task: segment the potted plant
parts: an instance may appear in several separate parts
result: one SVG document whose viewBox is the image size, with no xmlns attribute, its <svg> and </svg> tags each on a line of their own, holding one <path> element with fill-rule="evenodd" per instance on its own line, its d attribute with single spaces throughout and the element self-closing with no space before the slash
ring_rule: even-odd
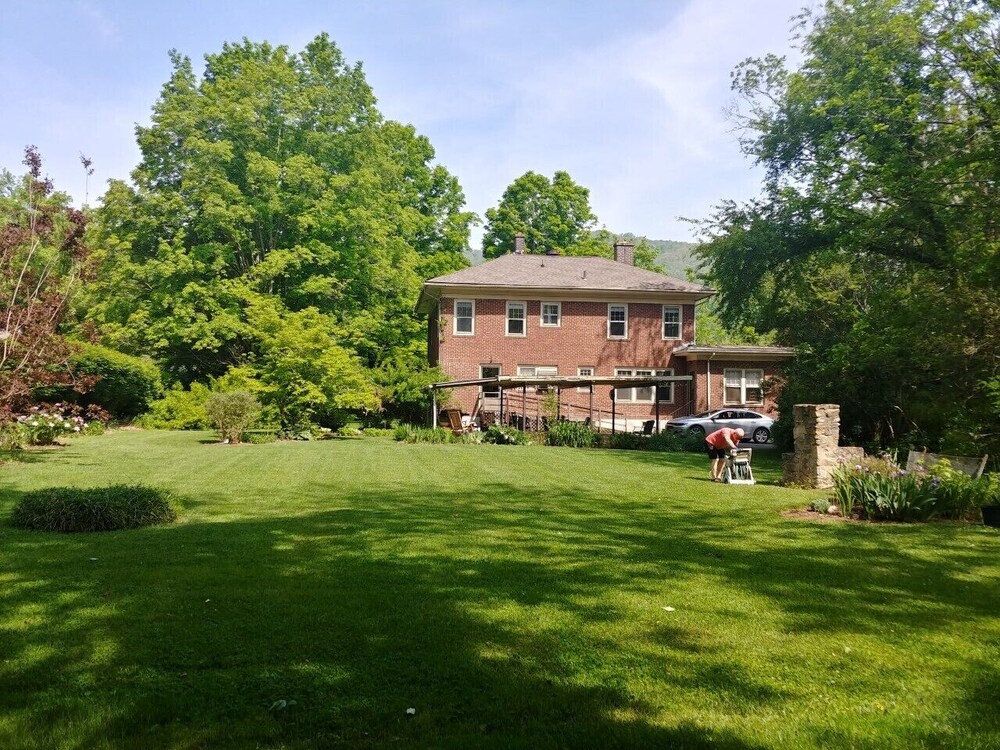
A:
<svg viewBox="0 0 1000 750">
<path fill-rule="evenodd" d="M 995 473 L 989 476 L 988 492 L 984 493 L 980 506 L 984 525 L 992 527 L 1000 527 L 1000 480 Z"/>
</svg>

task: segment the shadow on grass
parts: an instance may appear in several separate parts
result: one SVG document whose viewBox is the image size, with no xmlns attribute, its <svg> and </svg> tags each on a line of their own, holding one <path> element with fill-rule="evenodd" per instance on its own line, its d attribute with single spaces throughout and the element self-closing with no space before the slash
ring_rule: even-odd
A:
<svg viewBox="0 0 1000 750">
<path fill-rule="evenodd" d="M 704 691 L 734 714 L 784 705 L 796 698 L 755 677 L 688 628 L 658 622 L 632 644 L 591 634 L 635 615 L 610 603 L 613 593 L 657 596 L 663 581 L 697 575 L 771 598 L 792 631 L 875 632 L 890 615 L 902 630 L 934 629 L 955 620 L 994 617 L 1000 605 L 996 588 L 915 556 L 864 528 L 824 529 L 823 546 L 797 547 L 795 542 L 734 546 L 734 535 L 759 532 L 753 525 L 734 530 L 731 515 L 606 502 L 601 494 L 559 489 L 541 498 L 529 488 L 501 483 L 423 495 L 402 482 L 351 495 L 319 482 L 308 489 L 310 503 L 328 501 L 329 509 L 298 516 L 201 523 L 74 537 L 0 530 L 0 612 L 11 613 L 0 633 L 0 737 L 17 746 L 32 736 L 40 747 L 380 747 L 707 747 L 744 749 L 758 747 L 727 731 L 669 721 L 670 704 L 638 696 Z M 943 530 L 940 544 L 957 566 L 987 564 L 987 550 L 970 550 Z M 629 664 L 644 664 L 660 691 L 634 689 Z"/>
</svg>

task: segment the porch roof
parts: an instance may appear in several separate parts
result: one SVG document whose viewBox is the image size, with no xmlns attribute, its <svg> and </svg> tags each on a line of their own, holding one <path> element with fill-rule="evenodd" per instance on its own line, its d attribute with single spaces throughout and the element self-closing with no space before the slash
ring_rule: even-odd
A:
<svg viewBox="0 0 1000 750">
<path fill-rule="evenodd" d="M 593 385 L 632 386 L 654 385 L 678 382 L 690 382 L 694 377 L 690 375 L 676 376 L 654 376 L 534 376 L 528 377 L 504 376 L 432 383 L 428 387 L 433 390 L 473 386 L 496 386 L 502 389 L 533 386 L 564 387 L 580 387 Z"/>
</svg>

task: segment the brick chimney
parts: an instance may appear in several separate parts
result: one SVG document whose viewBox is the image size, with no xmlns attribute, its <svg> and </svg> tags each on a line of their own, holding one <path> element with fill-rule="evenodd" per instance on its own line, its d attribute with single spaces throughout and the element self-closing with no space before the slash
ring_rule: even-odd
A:
<svg viewBox="0 0 1000 750">
<path fill-rule="evenodd" d="M 617 241 L 614 246 L 614 260 L 617 262 L 624 263 L 630 265 L 634 265 L 634 245 L 631 243 L 623 241 Z"/>
<path fill-rule="evenodd" d="M 525 237 L 523 233 L 519 231 L 515 234 L 514 243 L 514 254 L 523 255 L 525 251 Z"/>
</svg>

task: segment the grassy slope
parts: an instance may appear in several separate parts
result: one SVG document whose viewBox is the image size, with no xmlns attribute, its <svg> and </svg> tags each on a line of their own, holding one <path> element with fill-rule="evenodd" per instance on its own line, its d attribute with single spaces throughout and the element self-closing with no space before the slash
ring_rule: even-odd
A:
<svg viewBox="0 0 1000 750">
<path fill-rule="evenodd" d="M 2 466 L 1 520 L 22 490 L 51 485 L 141 481 L 169 487 L 181 497 L 181 521 L 169 527 L 91 535 L 30 534 L 0 524 L 0 748 L 429 746 L 434 747 L 999 747 L 1000 534 L 954 523 L 919 526 L 823 524 L 783 519 L 780 508 L 805 505 L 813 493 L 763 486 L 740 488 L 710 484 L 702 456 L 479 446 L 404 445 L 376 439 L 231 447 L 200 443 L 204 434 L 118 432 Z M 758 479 L 774 480 L 776 470 L 761 465 Z"/>
</svg>

